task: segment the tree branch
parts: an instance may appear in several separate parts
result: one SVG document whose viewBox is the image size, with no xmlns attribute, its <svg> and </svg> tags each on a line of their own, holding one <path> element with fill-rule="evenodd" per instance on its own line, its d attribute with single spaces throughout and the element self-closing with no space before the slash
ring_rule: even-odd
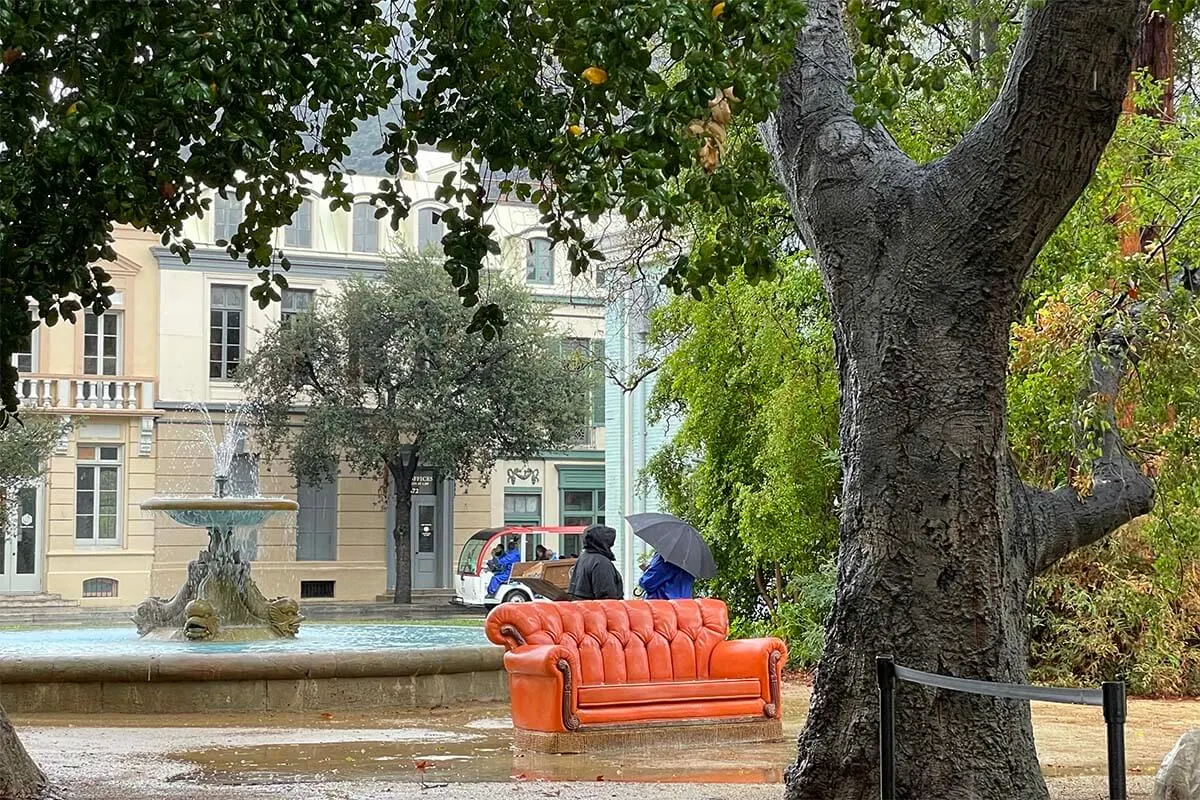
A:
<svg viewBox="0 0 1200 800">
<path fill-rule="evenodd" d="M 1026 6 L 1024 25 L 999 97 L 973 130 L 945 157 L 931 166 L 928 187 L 956 217 L 977 223 L 968 229 L 988 232 L 973 248 L 981 254 L 1011 253 L 1010 264 L 987 264 L 995 258 L 980 258 L 984 268 L 1001 266 L 1000 274 L 1011 282 L 1015 268 L 1020 276 L 1062 220 L 1092 176 L 1119 118 L 1142 22 L 1147 12 L 1147 0 L 1046 0 Z"/>
<path fill-rule="evenodd" d="M 302 356 L 304 360 L 304 365 L 311 385 L 322 397 L 329 398 L 332 394 L 323 384 L 318 376 L 313 360 L 306 351 Z"/>
<path fill-rule="evenodd" d="M 1098 429 L 1090 431 L 1093 448 L 1098 449 L 1099 455 L 1093 465 L 1093 487 L 1088 497 L 1080 498 L 1071 486 L 1048 491 L 1027 487 L 1033 517 L 1034 567 L 1037 572 L 1044 570 L 1076 549 L 1098 541 L 1127 522 L 1152 510 L 1155 490 L 1153 481 L 1130 459 L 1120 436 L 1116 416 L 1116 401 L 1127 365 L 1136 361 L 1136 342 L 1142 335 L 1140 316 L 1146 304 L 1138 304 L 1128 310 L 1126 321 L 1096 334 L 1093 341 L 1095 348 L 1090 364 L 1090 380 L 1080 398 L 1086 402 L 1090 397 L 1101 406 Z M 1195 296 L 1200 295 L 1200 286 L 1188 265 L 1184 263 L 1177 282 Z M 1171 281 L 1164 281 L 1163 293 L 1171 292 Z M 1106 319 L 1116 311 L 1115 307 L 1104 315 Z"/>
<path fill-rule="evenodd" d="M 804 25 L 795 42 L 793 65 L 780 77 L 780 106 L 775 115 L 760 126 L 760 136 L 773 159 L 778 179 L 788 196 L 802 236 L 809 247 L 826 239 L 814 235 L 811 209 L 819 193 L 826 202 L 836 193 L 849 195 L 839 206 L 854 204 L 869 188 L 863 180 L 883 162 L 910 163 L 886 131 L 878 125 L 865 130 L 854 115 L 855 104 L 848 89 L 854 75 L 844 22 L 845 0 L 811 0 Z M 843 225 L 856 224 L 852 215 L 841 220 Z M 824 218 L 833 221 L 834 214 L 826 214 Z"/>
<path fill-rule="evenodd" d="M 1122 378 L 1131 359 L 1136 336 L 1118 325 L 1097 336 L 1090 364 L 1090 380 L 1081 395 L 1081 401 L 1093 400 L 1101 409 L 1096 426 L 1081 434 L 1099 454 L 1092 467 L 1092 487 L 1086 497 L 1080 497 L 1073 486 L 1067 486 L 1051 491 L 1030 489 L 1035 540 L 1034 572 L 1043 571 L 1076 549 L 1098 541 L 1127 522 L 1152 510 L 1155 490 L 1153 481 L 1130 459 L 1120 436 L 1116 415 L 1116 403 Z M 1136 325 L 1138 311 L 1130 310 L 1130 325 Z"/>
</svg>

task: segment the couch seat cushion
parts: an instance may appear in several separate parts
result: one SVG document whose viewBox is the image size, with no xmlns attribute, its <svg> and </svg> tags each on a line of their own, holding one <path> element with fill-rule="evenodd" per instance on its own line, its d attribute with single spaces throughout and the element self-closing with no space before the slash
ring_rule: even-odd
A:
<svg viewBox="0 0 1200 800">
<path fill-rule="evenodd" d="M 579 707 L 619 706 L 652 703 L 745 699 L 762 697 L 762 685 L 757 678 L 738 679 L 618 684 L 583 686 L 578 689 Z"/>
</svg>

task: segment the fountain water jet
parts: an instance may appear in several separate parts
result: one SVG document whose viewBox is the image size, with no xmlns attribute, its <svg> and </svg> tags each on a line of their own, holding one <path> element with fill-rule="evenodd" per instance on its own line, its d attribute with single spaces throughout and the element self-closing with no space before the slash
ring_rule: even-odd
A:
<svg viewBox="0 0 1200 800">
<path fill-rule="evenodd" d="M 250 563 L 243 560 L 234 542 L 234 528 L 256 528 L 276 513 L 297 511 L 299 505 L 291 499 L 254 496 L 226 496 L 234 454 L 246 434 L 241 408 L 226 425 L 225 437 L 218 442 L 207 411 L 201 407 L 214 464 L 214 489 L 211 497 L 154 497 L 140 504 L 143 509 L 163 512 L 180 524 L 208 529 L 209 545 L 189 564 L 186 582 L 171 599 L 150 596 L 137 607 L 133 620 L 142 638 L 197 641 L 243 641 L 295 637 L 302 619 L 296 600 L 284 596 L 267 600 L 250 576 Z"/>
</svg>

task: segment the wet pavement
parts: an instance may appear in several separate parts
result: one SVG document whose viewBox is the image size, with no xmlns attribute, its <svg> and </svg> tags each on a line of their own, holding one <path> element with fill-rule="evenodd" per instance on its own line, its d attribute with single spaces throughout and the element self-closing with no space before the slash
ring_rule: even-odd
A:
<svg viewBox="0 0 1200 800">
<path fill-rule="evenodd" d="M 426 795 L 444 800 L 481 797 L 634 798 L 642 799 L 749 800 L 779 796 L 785 766 L 795 758 L 794 741 L 807 708 L 808 688 L 791 684 L 785 693 L 785 739 L 778 743 L 679 749 L 568 756 L 514 753 L 507 705 L 416 713 L 379 711 L 314 714 L 224 714 L 163 717 L 124 715 L 26 717 L 15 720 L 25 744 L 67 798 L 74 800 L 205 800 L 253 800 L 275 798 L 368 800 Z M 1046 773 L 1056 800 L 1099 800 L 1105 796 L 1103 724 L 1094 709 L 1034 705 L 1035 728 Z M 1200 703 L 1131 701 L 1128 731 L 1132 797 L 1148 797 L 1150 780 L 1163 755 L 1185 729 L 1200 726 Z"/>
</svg>

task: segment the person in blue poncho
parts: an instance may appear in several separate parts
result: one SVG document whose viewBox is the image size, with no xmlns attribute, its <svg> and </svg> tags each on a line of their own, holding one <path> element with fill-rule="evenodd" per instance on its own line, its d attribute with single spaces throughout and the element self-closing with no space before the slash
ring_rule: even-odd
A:
<svg viewBox="0 0 1200 800">
<path fill-rule="evenodd" d="M 687 599 L 693 596 L 694 577 L 683 569 L 664 560 L 659 553 L 655 553 L 642 575 L 639 581 L 645 599 Z"/>
<path fill-rule="evenodd" d="M 518 545 L 515 540 L 510 542 L 508 551 L 493 559 L 493 563 L 489 563 L 489 567 L 493 568 L 493 575 L 488 587 L 487 596 L 493 597 L 501 586 L 508 581 L 513 565 L 522 561 Z"/>
</svg>

